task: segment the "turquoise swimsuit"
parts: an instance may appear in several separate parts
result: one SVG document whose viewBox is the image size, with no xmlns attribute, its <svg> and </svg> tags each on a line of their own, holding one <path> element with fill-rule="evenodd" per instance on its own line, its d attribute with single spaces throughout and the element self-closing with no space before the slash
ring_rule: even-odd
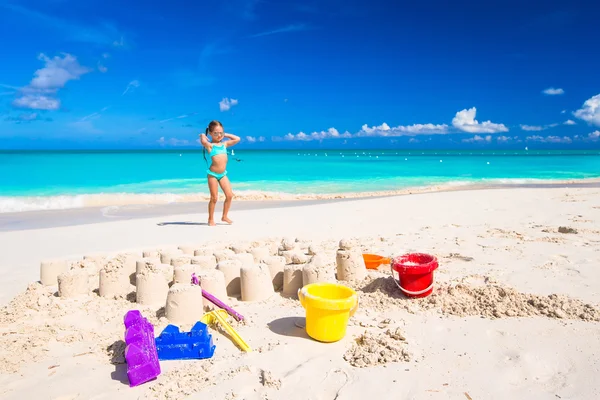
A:
<svg viewBox="0 0 600 400">
<path fill-rule="evenodd" d="M 211 158 L 214 156 L 221 154 L 227 154 L 227 151 L 225 145 L 217 145 L 213 144 L 212 148 L 209 154 Z M 214 172 L 209 169 L 207 169 L 207 174 L 212 176 L 215 177 L 219 182 L 224 176 L 228 175 L 226 170 L 222 173 L 218 173 Z"/>
</svg>

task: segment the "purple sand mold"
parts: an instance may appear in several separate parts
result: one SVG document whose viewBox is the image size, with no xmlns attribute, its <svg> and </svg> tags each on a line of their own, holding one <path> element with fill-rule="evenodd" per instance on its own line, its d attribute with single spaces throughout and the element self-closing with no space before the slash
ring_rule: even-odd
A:
<svg viewBox="0 0 600 400">
<path fill-rule="evenodd" d="M 239 321 L 243 321 L 244 317 L 233 309 L 221 301 L 213 295 L 203 289 L 202 290 L 202 295 L 214 304 L 221 308 L 226 310 L 229 314 Z M 192 284 L 197 285 L 201 284 L 198 278 L 193 272 L 191 280 Z"/>
<path fill-rule="evenodd" d="M 189 332 L 181 332 L 177 326 L 169 324 L 155 340 L 159 360 L 203 359 L 210 358 L 213 356 L 216 347 L 213 343 L 212 336 L 208 333 L 208 329 L 207 325 L 201 322 L 197 322 Z"/>
<path fill-rule="evenodd" d="M 142 315 L 139 310 L 129 310 L 124 317 L 125 330 L 125 357 L 127 364 L 127 373 L 131 388 L 154 379 L 161 373 L 159 361 L 154 339 L 154 327 Z"/>
</svg>

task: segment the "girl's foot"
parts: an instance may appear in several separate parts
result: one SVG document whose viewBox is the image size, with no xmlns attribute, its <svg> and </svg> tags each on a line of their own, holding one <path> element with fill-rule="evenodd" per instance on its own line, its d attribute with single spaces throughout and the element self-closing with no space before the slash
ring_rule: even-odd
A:
<svg viewBox="0 0 600 400">
<path fill-rule="evenodd" d="M 233 222 L 232 220 L 227 217 L 222 217 L 222 221 L 228 223 L 228 224 L 232 224 Z"/>
<path fill-rule="evenodd" d="M 209 220 L 208 223 L 209 226 L 216 226 L 216 222 L 215 224 L 214 220 Z"/>
</svg>

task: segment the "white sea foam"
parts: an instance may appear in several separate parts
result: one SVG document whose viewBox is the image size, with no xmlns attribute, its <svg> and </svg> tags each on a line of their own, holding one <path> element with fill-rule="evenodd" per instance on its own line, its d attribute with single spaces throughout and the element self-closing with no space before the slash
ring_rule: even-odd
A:
<svg viewBox="0 0 600 400">
<path fill-rule="evenodd" d="M 89 207 L 101 207 L 101 212 L 108 215 L 115 207 L 130 206 L 134 205 L 141 206 L 208 201 L 209 197 L 208 193 L 107 193 L 49 196 L 0 196 L 0 213 L 71 209 Z M 469 181 L 451 181 L 440 184 L 426 186 L 406 187 L 396 190 L 386 190 L 355 192 L 321 193 L 291 193 L 279 191 L 235 190 L 235 199 L 244 201 L 279 200 L 305 200 L 328 199 L 355 198 L 430 192 L 489 185 L 502 184 L 520 185 L 527 184 L 593 182 L 599 179 L 567 180 L 515 179 L 490 179 L 492 180 Z M 220 200 L 224 195 L 220 193 Z M 333 185 L 328 185 L 331 190 Z"/>
</svg>

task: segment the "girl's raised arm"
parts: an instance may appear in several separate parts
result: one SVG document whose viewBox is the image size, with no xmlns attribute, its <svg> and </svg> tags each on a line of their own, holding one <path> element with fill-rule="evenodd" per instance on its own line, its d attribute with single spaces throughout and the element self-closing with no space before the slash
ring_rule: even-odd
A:
<svg viewBox="0 0 600 400">
<path fill-rule="evenodd" d="M 230 139 L 224 143 L 226 147 L 230 147 L 235 145 L 239 143 L 241 139 L 237 136 L 232 134 L 226 133 L 225 132 L 224 137 Z"/>
<path fill-rule="evenodd" d="M 205 133 L 203 133 L 199 135 L 200 137 L 200 141 L 203 147 L 204 147 L 210 150 L 209 148 L 210 142 L 209 142 L 207 137 Z"/>
</svg>

